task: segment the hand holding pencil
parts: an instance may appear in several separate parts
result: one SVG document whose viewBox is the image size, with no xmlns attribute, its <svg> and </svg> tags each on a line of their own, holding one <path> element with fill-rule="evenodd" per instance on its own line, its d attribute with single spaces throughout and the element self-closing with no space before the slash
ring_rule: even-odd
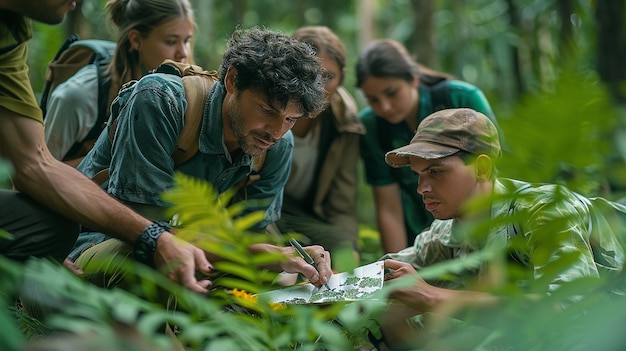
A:
<svg viewBox="0 0 626 351">
<path fill-rule="evenodd" d="M 292 238 L 291 238 L 289 242 L 296 250 L 305 261 L 319 272 L 319 270 L 317 265 L 313 259 L 300 244 L 296 239 Z M 329 290 L 331 290 L 327 283 L 324 283 L 324 286 Z M 322 252 L 321 257 L 323 259 L 325 258 L 325 254 L 323 253 Z"/>
<path fill-rule="evenodd" d="M 293 237 L 289 242 L 302 258 L 306 262 L 306 266 L 301 266 L 297 271 L 305 275 L 311 283 L 318 287 L 323 285 L 330 290 L 330 288 L 327 283 L 332 273 L 330 262 L 330 253 L 320 246 L 316 245 L 303 248 Z"/>
</svg>

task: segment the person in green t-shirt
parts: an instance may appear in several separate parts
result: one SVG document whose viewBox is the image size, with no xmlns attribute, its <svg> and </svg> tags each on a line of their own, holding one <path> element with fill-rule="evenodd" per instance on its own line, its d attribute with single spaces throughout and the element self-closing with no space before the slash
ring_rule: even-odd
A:
<svg viewBox="0 0 626 351">
<path fill-rule="evenodd" d="M 446 108 L 468 107 L 485 114 L 497 125 L 494 114 L 483 92 L 474 85 L 455 79 L 450 75 L 429 69 L 414 61 L 403 45 L 391 39 L 383 39 L 370 42 L 360 54 L 356 67 L 357 85 L 362 91 L 369 105 L 359 113 L 359 117 L 367 129 L 366 135 L 361 138 L 361 155 L 364 163 L 366 180 L 373 188 L 377 222 L 384 252 L 396 252 L 408 246 L 421 231 L 429 226 L 433 218 L 424 208 L 423 202 L 416 192 L 418 177 L 407 168 L 393 169 L 385 165 L 384 156 L 386 152 L 406 144 L 411 140 L 420 121 L 433 112 Z"/>
</svg>

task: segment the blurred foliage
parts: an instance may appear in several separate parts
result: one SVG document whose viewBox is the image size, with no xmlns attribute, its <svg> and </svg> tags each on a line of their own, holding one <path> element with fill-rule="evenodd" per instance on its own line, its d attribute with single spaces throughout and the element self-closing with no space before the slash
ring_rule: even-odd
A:
<svg viewBox="0 0 626 351">
<path fill-rule="evenodd" d="M 237 26 L 248 27 L 259 24 L 287 34 L 304 25 L 327 25 L 343 39 L 348 55 L 344 85 L 354 94 L 360 107 L 365 107 L 365 101 L 355 85 L 354 67 L 358 54 L 365 43 L 374 38 L 389 37 L 404 43 L 416 57 L 435 57 L 429 65 L 477 85 L 486 93 L 498 118 L 522 124 L 536 116 L 542 127 L 537 131 L 545 131 L 543 124 L 552 122 L 552 127 L 564 122 L 571 125 L 571 117 L 564 119 L 567 110 L 574 112 L 579 106 L 571 101 L 586 105 L 585 98 L 606 98 L 593 95 L 604 91 L 603 84 L 595 77 L 597 29 L 594 3 L 586 0 L 568 1 L 570 13 L 565 23 L 560 0 L 475 0 L 462 2 L 450 0 L 433 0 L 433 39 L 420 37 L 421 26 L 411 5 L 421 0 L 312 1 L 304 0 L 284 2 L 279 0 L 235 1 L 191 0 L 196 16 L 195 58 L 197 63 L 208 68 L 217 68 L 228 37 Z M 107 0 L 91 0 L 82 2 L 80 10 L 75 12 L 60 26 L 51 26 L 35 23 L 35 36 L 30 42 L 31 50 L 30 63 L 34 89 L 38 91 L 43 86 L 44 68 L 65 37 L 77 31 L 82 37 L 115 39 L 115 31 L 102 8 Z M 612 117 L 615 136 L 607 136 L 622 153 L 608 152 L 604 157 L 613 165 L 623 163 L 626 156 L 625 139 L 617 137 L 626 133 L 626 112 L 609 112 L 601 116 L 587 115 L 589 119 Z M 362 169 L 359 169 L 360 199 L 359 218 L 366 224 L 375 226 L 371 192 L 363 183 Z M 572 161 L 577 169 L 587 162 L 586 174 L 599 166 L 589 164 L 590 158 L 579 152 L 565 157 L 566 165 L 558 163 L 550 167 L 570 168 Z M 603 175 L 624 190 L 626 176 L 621 167 L 604 167 L 611 175 Z M 417 45 L 422 41 L 433 40 L 432 53 L 417 52 Z M 540 172 L 527 179 L 550 181 L 555 179 L 554 175 Z M 522 106 L 538 106 L 531 96 L 544 101 L 540 112 L 527 110 Z M 565 138 L 571 144 L 575 138 L 555 137 L 551 145 L 556 149 Z M 556 157 L 535 162 L 561 160 Z M 583 81 L 575 82 L 573 77 L 584 77 Z M 562 37 L 564 32 L 571 33 L 569 38 Z M 518 145 L 539 145 L 528 142 Z M 576 98 L 567 98 L 570 92 Z M 558 93 L 561 99 L 552 99 Z M 568 145 L 561 150 L 571 150 Z M 548 176 L 541 179 L 538 174 Z M 534 156 L 530 150 L 526 154 Z"/>
<path fill-rule="evenodd" d="M 225 207 L 231 194 L 217 195 L 208 183 L 177 174 L 176 187 L 165 195 L 174 205 L 171 213 L 177 213 L 182 224 L 179 235 L 228 260 L 214 263 L 221 275 L 211 276 L 214 283 L 207 297 L 196 294 L 169 280 L 159 272 L 130 261 L 119 262 L 128 290 L 99 288 L 82 280 L 63 267 L 41 259 L 32 259 L 23 265 L 0 258 L 0 304 L 0 347 L 4 350 L 50 351 L 86 349 L 99 351 L 128 350 L 347 350 L 368 347 L 367 330 L 377 331 L 376 322 L 387 307 L 386 296 L 392 289 L 416 284 L 410 277 L 387 285 L 371 300 L 320 306 L 310 305 L 277 305 L 245 293 L 233 293 L 234 289 L 252 292 L 276 288 L 270 285 L 276 274 L 254 267 L 276 261 L 276 255 L 249 255 L 248 245 L 262 241 L 259 235 L 248 231 L 247 227 L 260 214 L 254 214 L 234 220 L 229 218 L 242 210 L 237 206 Z M 602 350 L 621 350 L 626 344 L 626 337 L 618 331 L 625 321 L 626 298 L 609 294 L 618 284 L 623 288 L 623 273 L 614 280 L 583 278 L 563 284 L 551 294 L 547 294 L 553 277 L 565 270 L 578 253 L 574 252 L 546 263 L 543 278 L 528 281 L 529 285 L 519 284 L 522 276 L 518 266 L 506 259 L 507 253 L 517 245 L 512 240 L 509 247 L 493 247 L 425 268 L 419 272 L 426 279 L 453 278 L 466 271 L 488 266 L 487 272 L 473 288 L 498 295 L 504 301 L 496 309 L 461 309 L 452 305 L 431 321 L 437 326 L 436 331 L 428 336 L 424 350 L 585 350 L 592 347 Z M 35 301 L 46 316 L 36 320 L 12 306 L 18 295 L 32 307 Z M 494 222 L 468 223 L 471 237 L 480 238 Z M 541 255 L 559 246 L 559 236 L 543 235 Z M 363 228 L 362 241 L 376 240 L 375 234 Z M 530 290 L 536 296 L 530 299 L 524 294 Z M 497 218 L 509 222 L 516 218 Z"/>
<path fill-rule="evenodd" d="M 520 64 L 527 88 L 532 92 L 554 80 L 563 58 L 559 54 L 561 25 L 558 14 L 557 0 L 521 0 L 511 1 L 475 0 L 462 2 L 450 0 L 434 0 L 434 62 L 426 62 L 434 68 L 449 72 L 482 88 L 495 101 L 509 103 L 516 100 L 512 47 L 518 48 L 520 55 Z M 307 0 L 291 1 L 272 0 L 238 1 L 191 0 L 196 16 L 195 56 L 197 63 L 208 68 L 217 68 L 227 39 L 236 27 L 265 26 L 288 34 L 303 25 L 327 25 L 343 39 L 348 55 L 345 85 L 350 91 L 356 92 L 354 85 L 354 66 L 358 53 L 366 42 L 376 38 L 389 37 L 404 43 L 419 59 L 420 53 L 416 52 L 413 37 L 420 38 L 415 31 L 420 26 L 411 7 L 412 0 L 378 0 L 356 1 Z M 30 63 L 34 88 L 37 92 L 43 86 L 44 68 L 64 39 L 75 31 L 85 38 L 115 39 L 115 32 L 103 9 L 106 0 L 89 0 L 82 3 L 79 11 L 72 13 L 62 26 L 52 26 L 35 23 L 35 36 L 31 41 Z M 573 31 L 572 40 L 583 54 L 580 58 L 587 68 L 593 68 L 594 59 L 595 28 L 592 3 L 584 0 L 573 0 L 570 20 Z M 508 18 L 509 4 L 518 11 L 521 23 L 517 26 Z M 364 7 L 370 7 L 371 18 L 361 17 Z M 371 33 L 371 37 L 362 37 L 364 32 Z"/>
<path fill-rule="evenodd" d="M 0 158 L 0 189 L 12 189 L 11 179 L 12 169 L 12 165 L 4 159 Z M 12 236 L 1 228 L 0 229 L 0 239 L 6 238 L 10 238 Z"/>
<path fill-rule="evenodd" d="M 359 247 L 361 248 L 361 252 L 360 256 L 361 264 L 365 264 L 373 262 L 382 257 L 384 253 L 380 242 L 380 238 L 379 234 L 377 230 L 371 226 L 367 224 L 360 224 L 359 231 Z"/>
<path fill-rule="evenodd" d="M 613 180 L 612 174 L 624 173 L 626 165 L 622 162 L 606 163 L 610 160 L 616 160 L 621 157 L 616 153 L 613 135 L 618 123 L 617 112 L 609 99 L 605 88 L 591 71 L 584 75 L 579 71 L 571 70 L 562 73 L 551 89 L 524 96 L 514 107 L 511 114 L 501 114 L 499 120 L 505 135 L 508 148 L 499 164 L 502 175 L 534 182 L 556 182 L 567 186 L 571 189 L 585 195 L 602 195 L 610 197 L 610 184 Z"/>
<path fill-rule="evenodd" d="M 24 266 L 2 259 L 0 291 L 3 306 L 0 310 L 0 346 L 7 351 L 27 349 L 32 350 L 90 349 L 105 351 L 122 349 L 141 350 L 169 350 L 182 347 L 187 350 L 344 350 L 353 348 L 367 340 L 363 331 L 371 316 L 382 308 L 381 303 L 364 301 L 347 308 L 345 302 L 329 306 L 301 305 L 275 305 L 249 294 L 278 288 L 272 284 L 277 274 L 258 267 L 279 261 L 277 254 L 250 254 L 248 246 L 260 242 L 271 242 L 271 237 L 248 231 L 248 227 L 259 219 L 260 213 L 254 213 L 233 220 L 231 216 L 239 214 L 243 208 L 239 205 L 225 207 L 233 193 L 217 194 L 208 183 L 177 174 L 175 187 L 164 196 L 175 204 L 171 209 L 182 224 L 177 230 L 177 235 L 224 259 L 213 263 L 219 274 L 210 277 L 213 283 L 208 296 L 201 296 L 169 280 L 162 274 L 143 265 L 130 261 L 107 261 L 114 271 L 123 275 L 124 282 L 111 290 L 99 288 L 79 278 L 66 269 L 42 259 L 31 259 Z M 35 306 L 40 320 L 34 320 L 12 306 L 18 294 L 26 306 Z M 234 289 L 248 291 L 247 297 L 232 293 Z M 174 339 L 166 330 L 175 331 Z M 379 299 L 387 292 L 384 288 Z"/>
<path fill-rule="evenodd" d="M 572 117 L 566 117 L 566 111 L 576 112 L 579 107 L 588 104 L 583 98 L 608 98 L 592 95 L 604 90 L 603 85 L 596 77 L 598 27 L 595 16 L 596 7 L 592 1 L 576 0 L 565 2 L 558 0 L 474 0 L 470 1 L 436 0 L 432 1 L 433 38 L 422 37 L 419 31 L 422 27 L 413 5 L 424 0 L 368 0 L 358 1 L 304 0 L 292 1 L 270 0 L 235 0 L 231 1 L 191 0 L 196 15 L 195 58 L 197 63 L 208 68 L 217 68 L 228 37 L 236 27 L 264 26 L 289 34 L 302 25 L 326 25 L 336 32 L 345 44 L 348 56 L 344 84 L 354 95 L 360 108 L 367 106 L 361 93 L 355 86 L 354 67 L 359 52 L 370 39 L 389 37 L 404 43 L 416 57 L 433 57 L 432 62 L 427 62 L 432 68 L 448 72 L 481 88 L 489 99 L 498 118 L 511 122 L 512 126 L 537 118 L 541 128 L 524 136 L 533 137 L 562 123 L 572 125 Z M 39 91 L 43 85 L 46 65 L 62 42 L 70 34 L 77 31 L 84 38 L 115 39 L 115 32 L 103 9 L 106 0 L 89 0 L 81 3 L 79 11 L 73 12 L 61 26 L 52 26 L 35 23 L 34 36 L 30 43 L 29 61 L 34 90 Z M 555 173 L 565 177 L 572 165 L 581 174 L 599 173 L 601 169 L 612 174 L 601 175 L 626 193 L 626 175 L 621 167 L 611 167 L 623 163 L 626 158 L 626 144 L 620 136 L 626 134 L 626 112 L 609 112 L 600 116 L 588 115 L 588 120 L 613 118 L 615 137 L 607 136 L 622 153 L 606 152 L 604 161 L 610 161 L 611 168 L 590 163 L 601 151 L 569 153 L 570 146 L 579 136 L 568 138 L 565 128 L 557 127 L 561 135 L 550 139 L 553 154 L 560 145 L 564 159 L 551 157 L 526 162 L 545 165 L 553 160 L 558 162 L 547 166 L 564 168 Z M 364 224 L 375 226 L 371 191 L 363 179 L 363 170 L 359 167 L 359 218 Z M 551 181 L 556 179 L 554 169 L 531 174 L 529 180 Z M 432 41 L 431 52 L 418 52 L 418 43 Z M 535 151 L 517 151 L 532 158 L 540 148 L 535 147 Z M 519 139 L 518 146 L 542 145 Z M 594 183 L 584 190 L 597 189 L 607 190 Z M 515 135 L 511 135 L 512 146 L 516 146 Z M 573 77 L 583 77 L 584 81 L 576 82 Z M 582 133 L 585 125 L 575 124 Z M 537 101 L 544 101 L 539 112 Z M 567 10 L 561 9 L 564 3 L 568 4 Z M 600 112 L 586 108 L 589 113 Z M 605 180 L 592 180 L 597 184 Z M 586 186 L 573 184 L 577 188 Z M 567 97 L 570 92 L 575 98 Z"/>
</svg>

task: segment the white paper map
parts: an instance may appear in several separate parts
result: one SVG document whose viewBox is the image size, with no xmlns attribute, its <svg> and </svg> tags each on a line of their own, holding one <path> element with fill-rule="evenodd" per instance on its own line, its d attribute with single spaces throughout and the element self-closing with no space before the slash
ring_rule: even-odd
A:
<svg viewBox="0 0 626 351">
<path fill-rule="evenodd" d="M 332 275 L 328 283 L 330 290 L 323 286 L 318 288 L 310 283 L 296 285 L 289 287 L 264 293 L 261 295 L 269 297 L 269 301 L 290 304 L 325 303 L 339 301 L 354 301 L 368 298 L 373 293 L 381 289 L 383 285 L 384 267 L 383 261 L 379 261 L 374 263 L 359 267 L 352 272 L 345 272 Z"/>
</svg>

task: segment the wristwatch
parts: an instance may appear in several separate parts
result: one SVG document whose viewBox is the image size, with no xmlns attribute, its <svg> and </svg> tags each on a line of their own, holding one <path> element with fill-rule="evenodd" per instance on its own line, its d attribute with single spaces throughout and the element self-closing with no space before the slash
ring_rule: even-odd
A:
<svg viewBox="0 0 626 351">
<path fill-rule="evenodd" d="M 161 223 L 154 222 L 145 228 L 143 232 L 137 239 L 135 243 L 133 252 L 135 259 L 150 266 L 154 266 L 154 256 L 157 244 L 157 240 L 162 234 L 164 232 L 170 230 L 168 225 Z"/>
</svg>

